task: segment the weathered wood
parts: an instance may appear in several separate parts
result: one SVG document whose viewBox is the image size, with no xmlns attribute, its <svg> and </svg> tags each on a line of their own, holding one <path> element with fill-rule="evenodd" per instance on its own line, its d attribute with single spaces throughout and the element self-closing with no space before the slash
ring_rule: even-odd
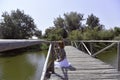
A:
<svg viewBox="0 0 120 80">
<path fill-rule="evenodd" d="M 120 70 L 120 43 L 119 41 L 117 48 L 117 68 L 119 72 Z"/>
<path fill-rule="evenodd" d="M 120 73 L 116 70 L 118 69 L 116 69 L 110 65 L 109 65 L 106 63 L 105 63 L 98 59 L 94 58 L 87 54 L 75 48 L 70 46 L 66 46 L 65 48 L 67 56 L 68 61 L 71 63 L 71 67 L 63 69 L 64 68 L 55 68 L 55 73 L 57 74 L 52 74 L 50 80 L 120 80 Z"/>
<path fill-rule="evenodd" d="M 73 46 L 73 41 L 71 41 L 71 45 Z"/>
<path fill-rule="evenodd" d="M 44 80 L 45 78 L 46 73 L 48 65 L 47 66 L 48 62 L 49 58 L 50 58 L 50 54 L 52 49 L 52 44 L 50 44 L 47 57 L 46 56 L 46 60 L 43 68 L 42 74 L 40 80 Z"/>
<path fill-rule="evenodd" d="M 78 47 L 75 41 L 74 40 L 75 47 L 78 48 Z"/>
<path fill-rule="evenodd" d="M 76 42 L 106 42 L 110 43 L 111 42 L 116 42 L 114 43 L 120 42 L 120 40 L 73 40 Z"/>
<path fill-rule="evenodd" d="M 93 55 L 91 53 L 85 44 L 82 42 L 83 45 L 89 54 L 89 55 Z"/>
<path fill-rule="evenodd" d="M 117 43 L 113 43 L 108 46 L 95 53 L 92 55 L 94 57 L 100 53 L 108 49 L 116 44 Z"/>
<path fill-rule="evenodd" d="M 91 41 L 90 46 L 90 51 L 92 55 L 93 53 L 93 45 L 92 47 L 93 43 Z"/>
</svg>

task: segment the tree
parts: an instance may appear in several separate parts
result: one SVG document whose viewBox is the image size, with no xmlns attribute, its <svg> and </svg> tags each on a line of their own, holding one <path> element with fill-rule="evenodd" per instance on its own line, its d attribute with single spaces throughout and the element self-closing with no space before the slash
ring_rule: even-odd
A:
<svg viewBox="0 0 120 80">
<path fill-rule="evenodd" d="M 120 28 L 119 27 L 115 27 L 114 30 L 114 34 L 115 36 L 119 36 L 120 32 Z"/>
<path fill-rule="evenodd" d="M 103 30 L 101 29 L 105 26 L 103 25 L 102 25 L 98 22 L 100 22 L 99 18 L 95 16 L 92 14 L 90 16 L 89 14 L 86 22 L 86 23 L 88 26 L 89 27 L 92 29 L 94 29 L 96 27 L 100 28 L 99 29 L 99 30 Z"/>
<path fill-rule="evenodd" d="M 68 36 L 67 29 L 65 27 L 65 23 L 64 25 L 65 21 L 65 20 L 59 16 L 60 17 L 58 17 L 54 20 L 54 24 L 55 28 L 60 29 L 61 30 L 59 34 L 61 34 L 62 37 L 65 38 Z"/>
<path fill-rule="evenodd" d="M 83 15 L 81 14 L 76 13 L 78 12 L 69 12 L 71 13 L 66 13 L 64 14 L 64 18 L 63 18 L 60 16 L 54 19 L 54 24 L 55 28 L 61 30 L 60 32 L 59 30 L 59 35 L 60 33 L 63 38 L 67 38 L 69 34 L 72 30 L 83 29 L 83 24 L 82 26 L 81 22 L 83 19 Z"/>
<path fill-rule="evenodd" d="M 116 40 L 120 40 L 120 28 L 118 27 L 114 27 L 114 33 L 113 31 L 114 35 L 114 39 Z"/>
<path fill-rule="evenodd" d="M 65 18 L 65 22 L 64 23 L 67 30 L 70 31 L 78 29 L 82 28 L 81 27 L 81 22 L 83 19 L 83 14 L 79 14 L 76 12 L 69 12 L 71 13 L 66 13 L 64 14 Z"/>
<path fill-rule="evenodd" d="M 55 27 L 60 28 L 64 28 L 64 20 L 65 19 L 61 18 L 61 16 L 57 17 L 53 22 Z"/>
<path fill-rule="evenodd" d="M 38 30 L 36 30 L 34 34 L 36 37 L 41 38 L 42 36 L 42 31 Z"/>
<path fill-rule="evenodd" d="M 4 38 L 3 37 L 2 32 L 2 28 L 0 24 L 0 39 Z"/>
<path fill-rule="evenodd" d="M 50 27 L 45 30 L 44 38 L 48 38 L 48 37 L 51 33 L 52 35 L 55 29 L 55 27 Z"/>
<path fill-rule="evenodd" d="M 35 36 L 36 31 L 38 31 L 38 30 L 35 24 L 33 19 L 28 15 L 26 15 L 22 10 L 21 12 L 18 8 L 15 12 L 15 10 L 11 11 L 11 14 L 10 14 L 7 12 L 3 13 L 2 15 L 3 19 L 0 24 L 0 28 L 3 30 L 1 30 L 2 36 L 4 39 L 26 39 L 31 38 L 34 34 Z"/>
<path fill-rule="evenodd" d="M 48 39 L 49 40 L 61 40 L 62 38 L 66 38 L 67 36 L 67 32 L 62 28 L 54 27 L 50 27 L 46 29 L 44 37 Z"/>
</svg>

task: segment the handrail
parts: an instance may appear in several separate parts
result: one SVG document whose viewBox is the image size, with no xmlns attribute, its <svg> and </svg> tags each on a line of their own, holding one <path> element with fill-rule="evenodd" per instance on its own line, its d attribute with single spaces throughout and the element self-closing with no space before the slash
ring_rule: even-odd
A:
<svg viewBox="0 0 120 80">
<path fill-rule="evenodd" d="M 82 44 L 87 51 L 89 55 L 92 55 L 90 56 L 94 57 L 98 54 L 113 46 L 114 44 L 119 43 L 120 43 L 120 40 L 75 40 L 74 43 L 75 45 L 75 41 L 76 42 L 80 43 L 78 42 L 82 43 Z M 86 45 L 85 46 L 84 42 L 91 43 L 96 43 L 100 42 L 113 43 L 108 46 L 95 53 L 90 52 Z M 80 46 L 74 45 L 78 47 L 77 48 Z M 71 42 L 73 42 L 72 40 Z"/>
<path fill-rule="evenodd" d="M 92 55 L 94 57 L 100 53 L 102 52 L 115 45 L 117 43 L 113 43 L 108 46 L 95 53 Z"/>
<path fill-rule="evenodd" d="M 49 47 L 48 53 L 46 59 L 43 69 L 42 73 L 41 78 L 40 80 L 44 80 L 46 74 L 48 61 L 50 57 L 50 55 L 52 48 L 52 44 L 50 44 Z"/>
<path fill-rule="evenodd" d="M 115 43 L 120 42 L 120 40 L 73 40 L 76 42 L 117 42 Z"/>
<path fill-rule="evenodd" d="M 82 44 L 85 48 L 89 54 L 90 55 L 93 57 L 94 57 L 98 54 L 104 51 L 113 46 L 117 43 L 117 64 L 118 62 L 117 67 L 118 71 L 120 71 L 120 40 L 74 40 L 74 45 L 76 41 L 77 42 L 83 43 Z M 91 43 L 96 42 L 108 42 L 108 43 L 110 42 L 113 43 L 108 46 L 95 53 L 91 55 L 90 51 L 88 49 L 84 43 L 85 42 L 93 42 Z M 71 42 L 73 42 L 72 40 Z M 79 47 L 79 46 L 78 45 L 78 47 Z"/>
</svg>

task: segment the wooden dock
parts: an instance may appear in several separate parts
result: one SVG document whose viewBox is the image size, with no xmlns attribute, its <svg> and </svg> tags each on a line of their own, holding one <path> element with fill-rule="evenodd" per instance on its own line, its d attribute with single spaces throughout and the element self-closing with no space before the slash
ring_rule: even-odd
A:
<svg viewBox="0 0 120 80">
<path fill-rule="evenodd" d="M 116 69 L 110 65 L 101 61 L 98 59 L 94 58 L 87 54 L 71 46 L 66 46 L 65 49 L 67 56 L 68 61 L 71 63 L 71 67 L 67 68 L 55 68 L 55 74 L 52 74 L 49 80 L 120 80 L 120 73 L 116 70 L 118 69 Z"/>
</svg>

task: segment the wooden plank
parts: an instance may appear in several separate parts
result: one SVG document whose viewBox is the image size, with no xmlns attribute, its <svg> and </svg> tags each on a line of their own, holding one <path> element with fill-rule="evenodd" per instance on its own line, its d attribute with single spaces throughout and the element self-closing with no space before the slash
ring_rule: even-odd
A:
<svg viewBox="0 0 120 80">
<path fill-rule="evenodd" d="M 97 73 L 95 74 L 100 73 L 115 73 L 119 72 L 115 69 L 106 69 L 108 68 L 102 69 L 89 69 L 91 70 L 83 69 L 85 70 L 81 69 L 80 71 L 77 67 L 78 70 L 74 69 L 75 70 L 70 69 L 66 69 L 68 70 L 68 73 L 74 73 L 78 74 L 82 74 L 86 73 L 84 74 L 91 73 Z M 57 69 L 56 68 L 56 72 L 62 72 L 61 69 L 61 68 Z"/>
</svg>

